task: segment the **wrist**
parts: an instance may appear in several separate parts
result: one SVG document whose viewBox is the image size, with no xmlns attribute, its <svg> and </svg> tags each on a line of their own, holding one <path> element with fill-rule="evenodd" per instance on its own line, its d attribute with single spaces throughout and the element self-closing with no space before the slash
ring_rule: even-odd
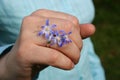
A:
<svg viewBox="0 0 120 80">
<path fill-rule="evenodd" d="M 7 70 L 6 63 L 6 59 L 9 53 L 9 52 L 13 46 L 13 44 L 9 44 L 11 45 L 7 45 L 3 47 L 4 50 L 2 52 L 0 56 L 0 80 L 7 80 L 8 75 L 9 75 Z"/>
<path fill-rule="evenodd" d="M 7 80 L 9 74 L 8 73 L 6 66 L 6 58 L 7 54 L 1 58 L 0 59 L 0 80 Z"/>
<path fill-rule="evenodd" d="M 12 68 L 11 70 L 11 65 L 7 65 L 7 61 L 9 60 L 7 60 L 10 53 L 7 53 L 5 56 L 0 59 L 0 80 L 32 80 L 27 77 L 25 77 L 18 75 L 17 74 L 16 72 L 15 74 L 15 70 L 14 72 Z"/>
</svg>

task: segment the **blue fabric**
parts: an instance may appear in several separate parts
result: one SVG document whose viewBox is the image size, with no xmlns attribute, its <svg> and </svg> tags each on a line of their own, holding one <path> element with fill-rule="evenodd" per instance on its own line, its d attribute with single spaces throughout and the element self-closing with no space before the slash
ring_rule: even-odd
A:
<svg viewBox="0 0 120 80">
<path fill-rule="evenodd" d="M 9 44 L 7 45 L 1 46 L 0 49 L 0 56 L 2 52 L 9 47 L 13 45 L 14 44 Z"/>
<path fill-rule="evenodd" d="M 94 17 L 94 7 L 92 1 L 93 0 L 0 0 L 0 37 L 1 35 L 0 42 L 0 49 L 1 53 L 6 47 L 2 47 L 2 46 L 12 44 L 10 43 L 15 43 L 15 41 L 17 37 L 19 34 L 21 23 L 23 18 L 28 15 L 32 13 L 32 12 L 42 8 L 59 11 L 71 14 L 77 17 L 79 20 L 81 24 L 86 23 L 91 23 Z M 62 70 L 51 66 L 47 67 L 47 68 L 40 72 L 38 80 L 105 80 L 103 68 L 102 67 L 99 59 L 97 55 L 95 54 L 93 46 L 91 41 L 90 38 L 83 40 L 83 48 L 81 53 L 81 57 L 79 62 L 75 67 L 74 69 L 66 71 L 67 70 Z"/>
</svg>

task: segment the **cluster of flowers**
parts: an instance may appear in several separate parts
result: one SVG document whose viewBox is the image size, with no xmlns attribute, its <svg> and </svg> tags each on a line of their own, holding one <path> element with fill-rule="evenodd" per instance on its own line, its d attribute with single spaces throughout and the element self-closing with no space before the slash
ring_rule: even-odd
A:
<svg viewBox="0 0 120 80">
<path fill-rule="evenodd" d="M 52 45 L 56 44 L 60 47 L 62 47 L 62 46 L 71 42 L 72 42 L 71 38 L 70 40 L 68 36 L 73 32 L 69 32 L 67 33 L 63 30 L 58 31 L 53 28 L 58 27 L 54 24 L 50 25 L 49 22 L 48 18 L 46 21 L 46 24 L 43 26 L 41 26 L 42 31 L 41 29 L 38 33 L 39 36 L 44 36 L 45 38 L 48 42 L 48 44 Z"/>
</svg>

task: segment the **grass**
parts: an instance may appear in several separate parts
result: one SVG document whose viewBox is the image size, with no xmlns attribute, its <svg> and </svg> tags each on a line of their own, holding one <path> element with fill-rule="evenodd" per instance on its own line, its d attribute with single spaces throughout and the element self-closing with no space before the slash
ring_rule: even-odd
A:
<svg viewBox="0 0 120 80">
<path fill-rule="evenodd" d="M 110 0 L 94 0 L 94 2 L 96 10 L 96 16 L 94 22 L 92 23 L 96 25 L 96 27 L 97 31 L 96 31 L 95 35 L 92 36 L 92 40 L 94 44 L 96 53 L 98 54 L 101 59 L 104 69 L 105 69 L 106 77 L 107 80 L 120 80 L 120 5 L 119 7 L 120 0 L 114 0 L 116 1 Z"/>
</svg>

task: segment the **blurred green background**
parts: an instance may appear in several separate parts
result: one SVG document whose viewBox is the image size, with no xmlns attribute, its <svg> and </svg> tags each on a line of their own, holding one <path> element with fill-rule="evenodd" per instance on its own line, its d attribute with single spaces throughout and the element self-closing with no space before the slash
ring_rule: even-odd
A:
<svg viewBox="0 0 120 80">
<path fill-rule="evenodd" d="M 96 10 L 96 14 L 95 19 L 93 23 L 94 25 L 95 23 L 96 27 L 97 31 L 96 31 L 95 35 L 92 36 L 92 40 L 94 44 L 96 53 L 97 53 L 100 58 L 101 58 L 102 64 L 104 67 L 106 75 L 106 80 L 120 80 L 120 0 L 93 0 L 95 5 Z"/>
</svg>

